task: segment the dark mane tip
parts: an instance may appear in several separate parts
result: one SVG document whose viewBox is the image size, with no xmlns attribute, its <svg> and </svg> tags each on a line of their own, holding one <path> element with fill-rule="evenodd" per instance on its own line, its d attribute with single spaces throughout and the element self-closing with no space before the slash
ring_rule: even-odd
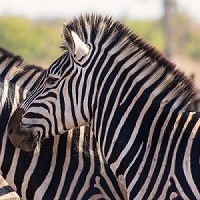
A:
<svg viewBox="0 0 200 200">
<path fill-rule="evenodd" d="M 18 55 L 16 55 L 10 51 L 0 46 L 0 65 L 2 62 L 6 62 L 8 65 L 10 62 L 10 67 L 19 67 L 19 70 L 28 70 L 26 71 L 31 70 L 37 68 L 40 72 L 43 68 L 39 66 L 27 63 L 22 56 Z M 2 65 L 1 67 L 3 67 Z"/>
<path fill-rule="evenodd" d="M 19 62 L 20 64 L 24 62 L 24 60 L 21 56 L 13 54 L 12 52 L 2 47 L 0 47 L 0 56 L 2 59 L 0 61 L 2 61 L 9 60 L 7 61 L 11 60 L 15 60 Z"/>
</svg>

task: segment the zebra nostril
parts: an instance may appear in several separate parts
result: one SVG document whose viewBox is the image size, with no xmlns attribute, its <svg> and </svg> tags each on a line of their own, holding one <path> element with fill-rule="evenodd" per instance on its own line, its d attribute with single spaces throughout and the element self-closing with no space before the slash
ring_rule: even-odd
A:
<svg viewBox="0 0 200 200">
<path fill-rule="evenodd" d="M 34 136 L 35 140 L 39 141 L 39 134 L 38 134 Z"/>
<path fill-rule="evenodd" d="M 7 132 L 9 136 L 10 135 L 11 135 L 13 131 L 14 130 L 10 127 L 9 127 Z"/>
</svg>

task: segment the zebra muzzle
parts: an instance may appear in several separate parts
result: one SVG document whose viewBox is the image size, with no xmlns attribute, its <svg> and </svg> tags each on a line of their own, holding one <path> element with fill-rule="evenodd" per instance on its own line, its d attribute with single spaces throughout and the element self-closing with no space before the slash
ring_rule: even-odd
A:
<svg viewBox="0 0 200 200">
<path fill-rule="evenodd" d="M 30 127 L 28 126 L 30 125 L 26 125 L 21 122 L 21 119 L 24 113 L 24 110 L 20 108 L 18 108 L 13 114 L 10 119 L 8 125 L 7 129 L 8 133 L 8 136 L 11 142 L 15 147 L 20 148 L 25 151 L 34 151 L 37 145 L 37 140 L 39 139 L 33 135 Z"/>
</svg>

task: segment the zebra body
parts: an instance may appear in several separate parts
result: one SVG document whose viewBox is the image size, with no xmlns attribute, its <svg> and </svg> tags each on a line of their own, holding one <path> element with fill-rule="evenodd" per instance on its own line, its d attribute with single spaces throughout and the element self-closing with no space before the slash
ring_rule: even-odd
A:
<svg viewBox="0 0 200 200">
<path fill-rule="evenodd" d="M 0 174 L 0 200 L 20 200 L 20 198 L 16 192 L 7 182 Z"/>
<path fill-rule="evenodd" d="M 6 125 L 10 116 L 17 106 L 26 96 L 28 91 L 32 90 L 37 85 L 43 72 L 41 68 L 24 63 L 22 58 L 13 54 L 0 47 L 0 100 L 1 98 L 0 113 L 0 165 L 3 176 L 6 180 L 17 192 L 24 200 L 37 199 L 35 200 L 46 199 L 54 200 L 75 199 L 127 199 L 122 193 L 123 189 L 119 185 L 111 170 L 105 162 L 103 158 L 99 147 L 95 139 L 93 134 L 88 127 L 82 127 L 79 129 L 69 131 L 62 135 L 50 138 L 42 142 L 40 148 L 35 152 L 26 152 L 14 147 L 7 137 Z M 1 189 L 6 189 L 2 185 Z M 5 187 L 6 182 L 3 183 Z"/>
<path fill-rule="evenodd" d="M 115 175 L 124 187 L 129 199 L 200 199 L 199 149 L 200 120 L 199 113 L 187 112 L 187 107 L 194 97 L 195 93 L 192 84 L 180 71 L 176 70 L 174 65 L 152 48 L 128 30 L 119 22 L 115 22 L 111 18 L 94 15 L 87 15 L 75 19 L 64 25 L 63 32 L 64 41 L 61 47 L 67 50 L 61 57 L 56 60 L 44 74 L 39 86 L 35 89 L 19 107 L 12 116 L 8 126 L 9 130 L 9 136 L 13 144 L 25 150 L 34 150 L 33 146 L 37 146 L 41 139 L 62 133 L 68 129 L 86 124 L 90 125 L 97 139 L 104 157 Z M 27 147 L 28 139 L 35 145 Z M 12 123 L 16 118 L 21 118 L 17 124 Z"/>
</svg>

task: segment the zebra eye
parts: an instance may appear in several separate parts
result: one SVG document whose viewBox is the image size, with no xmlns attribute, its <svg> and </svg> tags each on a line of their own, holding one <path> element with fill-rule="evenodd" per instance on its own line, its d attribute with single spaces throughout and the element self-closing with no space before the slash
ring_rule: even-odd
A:
<svg viewBox="0 0 200 200">
<path fill-rule="evenodd" d="M 53 77 L 48 77 L 46 81 L 46 83 L 50 84 L 54 84 L 58 79 L 59 78 Z"/>
</svg>

